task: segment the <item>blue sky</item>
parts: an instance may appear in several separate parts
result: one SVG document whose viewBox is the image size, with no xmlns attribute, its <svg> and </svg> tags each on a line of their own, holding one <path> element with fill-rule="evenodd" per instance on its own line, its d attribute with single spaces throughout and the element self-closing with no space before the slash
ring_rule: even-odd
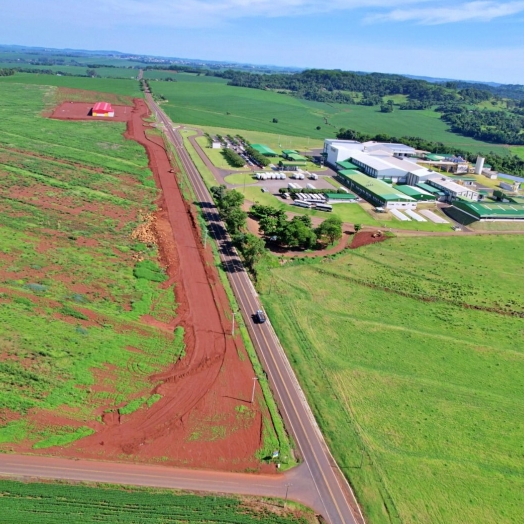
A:
<svg viewBox="0 0 524 524">
<path fill-rule="evenodd" d="M 110 49 L 135 53 L 305 67 L 319 67 L 407 74 L 524 84 L 524 1 L 400 0 L 63 0 L 20 0 L 13 2 L 1 0 L 0 43 L 90 49 Z"/>
</svg>

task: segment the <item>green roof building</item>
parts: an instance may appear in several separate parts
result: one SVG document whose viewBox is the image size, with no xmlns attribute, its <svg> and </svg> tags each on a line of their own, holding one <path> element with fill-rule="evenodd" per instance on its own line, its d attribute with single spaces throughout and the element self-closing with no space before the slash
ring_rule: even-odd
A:
<svg viewBox="0 0 524 524">
<path fill-rule="evenodd" d="M 457 211 L 468 221 L 501 220 L 524 220 L 524 205 L 510 203 L 488 202 L 472 202 L 461 200 L 457 200 L 453 202 L 453 208 Z"/>
<path fill-rule="evenodd" d="M 361 197 L 377 207 L 382 207 L 388 209 L 415 209 L 417 204 L 415 199 L 399 191 L 391 186 L 380 180 L 360 173 L 349 175 L 343 175 L 340 171 L 336 178 L 341 181 L 344 185 Z"/>
<path fill-rule="evenodd" d="M 286 154 L 286 158 L 291 161 L 300 162 L 307 162 L 308 159 L 305 157 L 296 153 L 291 153 L 287 155 Z"/>
<path fill-rule="evenodd" d="M 275 152 L 267 146 L 262 144 L 251 144 L 251 147 L 260 153 L 265 156 L 274 157 L 278 156 L 276 152 Z"/>
<path fill-rule="evenodd" d="M 418 201 L 435 201 L 437 197 L 433 194 L 420 188 L 408 185 L 398 185 L 394 188 Z"/>
<path fill-rule="evenodd" d="M 427 192 L 431 193 L 437 197 L 444 197 L 445 193 L 442 191 L 428 184 L 420 182 L 420 183 L 416 184 L 416 187 L 420 188 Z"/>
<path fill-rule="evenodd" d="M 358 166 L 347 160 L 348 161 L 338 162 L 336 165 L 339 170 L 357 170 L 359 169 Z"/>
<path fill-rule="evenodd" d="M 326 198 L 328 199 L 328 203 L 339 203 L 356 202 L 357 200 L 357 195 L 350 193 L 325 193 Z"/>
<path fill-rule="evenodd" d="M 287 149 L 283 150 L 282 149 L 282 154 L 286 157 L 291 154 L 297 154 L 299 153 L 295 150 Z"/>
<path fill-rule="evenodd" d="M 356 169 L 345 169 L 340 171 L 339 170 L 339 174 L 343 176 L 347 176 L 358 175 L 362 174 L 361 172 Z"/>
</svg>

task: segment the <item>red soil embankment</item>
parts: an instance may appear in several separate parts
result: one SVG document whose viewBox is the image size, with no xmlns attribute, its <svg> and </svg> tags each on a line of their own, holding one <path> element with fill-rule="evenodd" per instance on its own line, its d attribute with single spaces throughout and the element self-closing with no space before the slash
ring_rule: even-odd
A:
<svg viewBox="0 0 524 524">
<path fill-rule="evenodd" d="M 123 114 L 127 119 L 126 137 L 145 146 L 157 185 L 162 191 L 156 223 L 160 252 L 169 276 L 169 285 L 174 283 L 178 306 L 176 324 L 185 328 L 185 356 L 163 372 L 150 377 L 153 383 L 161 382 L 154 392 L 163 395 L 160 400 L 147 409 L 141 409 L 130 415 L 117 417 L 105 417 L 104 422 L 93 425 L 96 433 L 63 450 L 62 454 L 120 460 L 126 456 L 132 460 L 147 461 L 156 460 L 166 464 L 229 470 L 255 470 L 274 471 L 273 467 L 261 465 L 254 456 L 262 441 L 263 417 L 269 417 L 267 409 L 258 403 L 261 393 L 258 384 L 255 404 L 250 403 L 254 372 L 240 339 L 231 337 L 231 324 L 225 313 L 230 309 L 226 293 L 220 282 L 211 252 L 203 249 L 196 222 L 196 212 L 183 199 L 161 138 L 147 136 L 143 119 L 149 115 L 149 109 L 143 100 L 135 99 L 133 111 Z M 75 109 L 71 108 L 68 116 L 59 114 L 63 104 L 54 112 L 55 118 L 74 119 Z M 82 106 L 76 114 L 84 112 L 86 104 L 68 104 Z"/>
</svg>

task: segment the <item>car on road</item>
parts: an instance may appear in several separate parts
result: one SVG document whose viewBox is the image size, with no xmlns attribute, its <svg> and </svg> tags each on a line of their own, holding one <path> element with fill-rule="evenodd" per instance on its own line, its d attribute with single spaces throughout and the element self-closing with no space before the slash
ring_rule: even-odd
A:
<svg viewBox="0 0 524 524">
<path fill-rule="evenodd" d="M 260 324 L 266 322 L 266 318 L 265 313 L 261 310 L 257 310 L 257 311 L 255 314 L 255 321 Z"/>
<path fill-rule="evenodd" d="M 270 191 L 266 188 L 261 188 L 261 191 L 264 192 L 264 193 Z"/>
</svg>

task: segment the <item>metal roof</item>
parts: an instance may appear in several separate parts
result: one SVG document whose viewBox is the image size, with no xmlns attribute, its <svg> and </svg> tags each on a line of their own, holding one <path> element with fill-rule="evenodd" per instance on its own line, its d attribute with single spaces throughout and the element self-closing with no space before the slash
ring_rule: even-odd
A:
<svg viewBox="0 0 524 524">
<path fill-rule="evenodd" d="M 359 173 L 347 176 L 349 175 L 343 175 L 347 180 L 354 183 L 370 193 L 374 194 L 382 199 L 386 201 L 402 201 L 406 202 L 410 201 L 414 201 L 414 199 L 399 191 L 398 191 L 381 180 L 373 178 L 363 174 Z"/>
<path fill-rule="evenodd" d="M 349 161 L 344 161 L 342 162 L 337 162 L 337 166 L 340 166 L 342 169 L 347 170 L 358 170 L 358 166 Z"/>
<path fill-rule="evenodd" d="M 433 194 L 420 188 L 408 185 L 398 185 L 394 188 L 405 194 L 414 198 L 423 196 L 428 197 L 436 197 Z"/>
<path fill-rule="evenodd" d="M 524 219 L 524 205 L 507 203 L 481 203 L 473 202 L 459 201 L 454 203 L 454 206 L 466 212 L 472 213 L 480 218 L 515 218 Z"/>
<path fill-rule="evenodd" d="M 96 102 L 92 109 L 94 111 L 98 111 L 109 112 L 113 111 L 111 104 L 106 102 Z"/>
<path fill-rule="evenodd" d="M 351 193 L 347 193 L 343 192 L 345 193 L 325 193 L 325 196 L 330 200 L 350 200 L 355 199 L 358 197 L 357 196 Z"/>
<path fill-rule="evenodd" d="M 416 185 L 416 186 L 432 194 L 440 196 L 443 196 L 445 193 L 430 185 L 421 182 Z"/>
<path fill-rule="evenodd" d="M 264 155 L 273 156 L 277 156 L 277 154 L 271 149 L 267 146 L 262 144 L 251 144 L 251 147 L 259 152 Z"/>
</svg>

